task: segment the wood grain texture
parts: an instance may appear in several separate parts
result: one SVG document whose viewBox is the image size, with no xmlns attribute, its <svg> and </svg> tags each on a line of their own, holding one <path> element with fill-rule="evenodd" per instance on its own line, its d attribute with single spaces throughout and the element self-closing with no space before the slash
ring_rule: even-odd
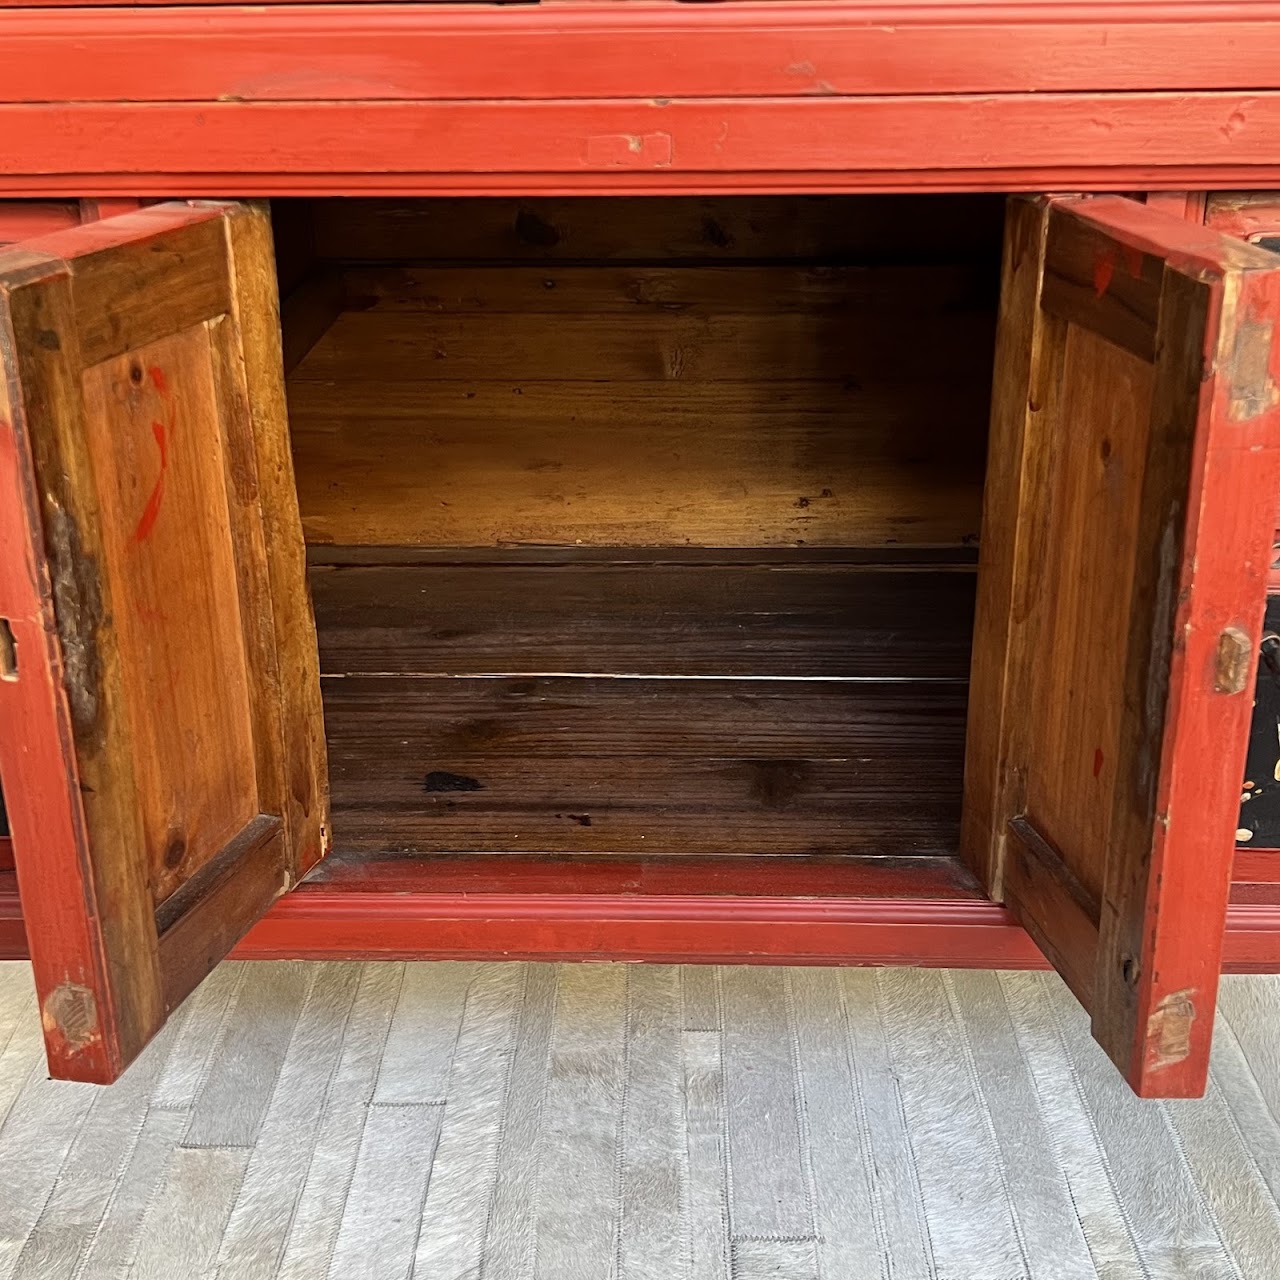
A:
<svg viewBox="0 0 1280 1280">
<path fill-rule="evenodd" d="M 1047 208 L 1041 201 L 1011 200 L 1008 204 L 1002 266 L 1002 291 L 996 341 L 987 472 L 985 477 L 979 556 L 980 589 L 974 622 L 970 714 L 967 732 L 961 855 L 997 901 L 1003 901 L 1006 827 L 1003 816 L 1017 803 L 1012 789 L 1017 783 L 1003 768 L 1002 755 L 1018 711 L 1017 684 L 1025 674 L 1012 645 L 1020 599 L 1031 587 L 1035 551 L 1025 523 L 1020 524 L 1017 495 L 1032 489 L 1039 479 L 1037 452 L 1028 446 L 1033 380 L 1041 365 L 1040 345 L 1047 327 L 1038 310 L 1047 226 Z"/>
<path fill-rule="evenodd" d="M 771 567 L 694 564 L 428 565 L 313 569 L 324 686 L 334 798 L 336 848 L 345 853 L 507 852 L 668 854 L 866 852 L 950 852 L 955 843 L 972 574 L 806 563 L 795 552 L 792 565 Z"/>
<path fill-rule="evenodd" d="M 812 261 L 789 264 L 789 245 L 759 246 L 767 264 L 724 258 L 709 246 L 702 258 L 648 263 L 641 248 L 631 250 L 640 262 L 565 262 L 551 255 L 544 261 L 504 262 L 501 236 L 488 245 L 484 264 L 457 265 L 436 255 L 429 263 L 380 264 L 346 263 L 329 267 L 343 282 L 343 306 L 352 311 L 572 315 L 613 315 L 681 314 L 700 309 L 727 315 L 790 314 L 918 313 L 925 308 L 953 313 L 992 313 L 997 302 L 994 255 L 967 260 L 965 244 L 922 245 L 910 253 L 889 243 L 885 261 L 843 266 L 841 245 L 833 228 L 825 244 L 813 244 Z M 637 222 L 633 233 L 641 238 L 644 225 Z M 458 211 L 465 220 L 470 211 L 464 204 Z M 725 204 L 731 213 L 741 201 Z"/>
<path fill-rule="evenodd" d="M 241 336 L 242 368 L 257 476 L 257 493 L 279 683 L 279 709 L 284 775 L 283 807 L 292 875 L 301 876 L 328 851 L 327 777 L 314 622 L 306 579 L 305 553 L 291 453 L 289 416 L 282 373 L 281 334 L 270 224 L 265 205 L 238 205 L 226 224 L 227 247 L 233 266 L 232 313 Z"/>
<path fill-rule="evenodd" d="M 843 1280 L 923 1279 L 930 1259 L 947 1261 L 953 1280 L 1090 1280 L 1112 1263 L 1131 1274 L 1266 1277 L 1280 1218 L 1268 1188 L 1280 1167 L 1276 1027 L 1280 986 L 1274 979 L 1228 981 L 1211 1095 L 1198 1105 L 1151 1108 L 1124 1094 L 1060 983 L 1043 975 L 804 968 L 729 970 L 715 966 L 371 965 L 310 965 L 301 998 L 288 965 L 230 965 L 234 998 L 193 1008 L 178 1040 L 166 1037 L 111 1095 L 93 1097 L 32 1072 L 31 987 L 24 965 L 0 969 L 0 1018 L 18 1018 L 8 1044 L 0 1023 L 0 1079 L 17 1095 L 0 1132 L 0 1150 L 17 1180 L 1 1208 L 3 1265 L 20 1280 L 61 1280 L 76 1273 L 163 1275 L 176 1259 L 194 1276 L 229 1271 L 241 1280 L 324 1276 L 338 1240 L 345 1275 L 376 1256 L 380 1275 L 504 1273 L 523 1253 L 568 1262 L 560 1276 L 594 1276 L 606 1226 L 636 1280 L 723 1280 L 731 1254 L 742 1277 L 796 1275 L 779 1267 L 810 1255 Z M 408 1065 L 386 1027 L 443 1024 L 440 986 L 466 983 L 466 1006 L 426 1065 L 441 1084 L 439 1133 L 370 1099 L 382 1074 Z M 786 1197 L 771 1207 L 776 1220 L 814 1217 L 814 1239 L 753 1241 L 732 1228 L 759 1214 L 753 1193 L 771 1178 Z M 564 1167 L 589 1139 L 599 1222 L 580 1235 L 563 1230 L 585 1199 Z M 238 1148 L 185 1145 L 192 1115 L 233 1114 L 241 1100 L 261 1121 L 225 1126 Z M 738 1177 L 751 1137 L 746 1097 L 772 1104 L 761 1159 L 778 1168 Z M 381 1181 L 396 1220 L 374 1239 Z M 155 1080 L 191 1073 L 190 1090 L 178 1096 Z"/>
<path fill-rule="evenodd" d="M 1135 245 L 1121 248 L 1101 229 L 1082 222 L 1055 220 L 1055 232 L 1047 245 L 1039 303 L 1044 310 L 1064 320 L 1075 323 L 1149 364 L 1154 358 L 1163 282 L 1164 259 Z"/>
<path fill-rule="evenodd" d="M 988 389 L 978 381 L 960 387 L 802 383 L 771 387 L 756 383 L 509 384 L 387 382 L 339 394 L 326 384 L 290 382 L 290 400 L 300 504 L 308 541 L 320 543 L 461 546 L 536 544 L 745 546 L 955 544 L 973 540 L 979 524 L 983 437 Z"/>
<path fill-rule="evenodd" d="M 1132 763 L 1124 742 L 1126 642 L 1115 620 L 1129 616 L 1134 574 L 1117 556 L 1118 549 L 1132 546 L 1137 536 L 1153 384 L 1153 369 L 1107 339 L 1073 325 L 1067 329 L 1058 392 L 1047 400 L 1040 419 L 1046 447 L 1045 473 L 1058 477 L 1051 487 L 1052 512 L 1039 549 L 1036 585 L 1030 587 L 1037 641 L 1025 659 L 1031 666 L 1022 713 L 1035 728 L 1028 744 L 1025 813 L 1041 831 L 1053 831 L 1060 856 L 1097 901 L 1101 898 L 1109 859 L 1115 856 L 1110 837 L 1111 809 L 1108 799 Z"/>
<path fill-rule="evenodd" d="M 297 366 L 338 317 L 343 306 L 343 282 L 339 273 L 329 270 L 312 270 L 283 299 L 280 306 L 280 319 L 283 365 L 286 376 Z"/>
<path fill-rule="evenodd" d="M 709 564 L 628 564 L 355 566 L 311 569 L 323 674 L 383 673 L 452 675 L 574 673 L 706 676 L 849 677 L 964 681 L 967 677 L 975 580 L 971 571 L 940 572 L 807 563 L 795 552 L 791 564 L 765 567 Z"/>
<path fill-rule="evenodd" d="M 320 254 L 343 255 L 345 310 L 293 372 L 288 392 L 304 526 L 309 541 L 463 547 L 515 543 L 586 545 L 955 545 L 974 538 L 989 386 L 995 208 L 988 201 L 954 202 L 955 224 L 943 240 L 922 233 L 939 212 L 929 201 L 715 200 L 696 201 L 316 202 L 306 207 Z M 910 357 L 922 342 L 933 351 L 927 363 Z"/>
<path fill-rule="evenodd" d="M 3 195 L 47 197 L 93 189 L 101 195 L 166 195 L 179 179 L 194 196 L 249 190 L 266 195 L 596 195 L 782 191 L 813 193 L 1027 190 L 1133 190 L 1275 186 L 1280 169 L 1270 142 L 1280 118 L 1280 92 L 1267 88 L 1229 91 L 995 94 L 834 96 L 820 93 L 797 99 L 552 100 L 220 101 L 0 103 L 0 127 L 8 140 L 0 186 Z"/>
<path fill-rule="evenodd" d="M 1095 1034 L 1136 1090 L 1158 1096 L 1198 1094 L 1204 1085 L 1249 709 L 1248 696 L 1270 558 L 1271 524 L 1247 513 L 1273 506 L 1280 464 L 1272 309 L 1280 293 L 1273 257 L 1129 201 L 1014 203 L 1005 257 L 1021 268 L 1006 287 L 992 447 L 1010 459 L 990 473 L 984 537 L 1001 532 L 980 572 L 973 703 L 1002 708 L 995 721 L 972 724 L 965 851 L 1059 964 L 1092 1015 Z M 1135 326 L 1145 312 L 1157 325 L 1150 343 Z M 1221 663 L 1224 643 L 1241 650 L 1228 671 Z M 1158 306 L 1145 296 L 1159 282 Z"/>
<path fill-rule="evenodd" d="M 142 854 L 153 899 L 158 904 L 213 857 L 259 811 L 247 656 L 241 639 L 242 623 L 224 473 L 226 462 L 207 330 L 201 325 L 92 367 L 83 374 L 86 446 L 94 457 L 99 496 L 99 528 L 113 589 L 112 612 L 122 667 L 135 675 L 122 682 L 134 753 L 134 792 L 141 818 Z M 180 760 L 200 761 L 199 769 L 173 768 Z"/>
<path fill-rule="evenodd" d="M 198 17 L 148 0 L 129 11 L 87 5 L 83 15 L 64 11 L 71 0 L 56 0 L 34 15 L 6 0 L 4 90 L 11 100 L 248 100 L 292 99 L 299 94 L 298 67 L 306 67 L 306 90 L 322 100 L 626 97 L 807 98 L 825 94 L 924 94 L 1225 89 L 1253 90 L 1274 83 L 1276 5 L 1263 3 L 1077 3 L 1068 8 L 1046 3 L 951 3 L 938 8 L 899 2 L 843 8 L 826 4 L 767 4 L 692 12 L 658 4 L 633 9 L 589 1 L 549 20 L 538 6 L 470 5 L 444 15 L 432 3 L 416 8 L 365 2 L 334 11 L 301 3 L 257 13 L 224 2 Z"/>
<path fill-rule="evenodd" d="M 977 545 L 953 547 L 921 546 L 865 547 L 709 547 L 693 545 L 655 548 L 639 546 L 602 546 L 598 547 L 529 545 L 494 547 L 464 547 L 341 545 L 319 543 L 307 546 L 307 565 L 314 569 L 362 566 L 421 566 L 508 565 L 530 567 L 580 565 L 719 566 L 794 568 L 797 564 L 855 566 L 882 570 L 973 571 L 978 561 Z"/>
<path fill-rule="evenodd" d="M 344 679 L 325 681 L 336 847 L 344 851 L 419 853 L 457 852 L 678 854 L 951 853 L 957 840 L 964 709 L 963 689 L 774 682 L 544 679 Z"/>
<path fill-rule="evenodd" d="M 23 574 L 8 578 L 5 616 L 14 617 L 20 664 L 29 654 L 36 678 L 0 683 L 0 691 L 23 733 L 1 737 L 19 878 L 28 906 L 29 934 L 47 941 L 32 957 L 42 1004 L 53 998 L 47 1049 L 51 1070 L 109 1081 L 156 1030 L 162 1018 L 152 899 L 143 863 L 133 852 L 144 847 L 138 814 L 132 804 L 133 766 L 129 751 L 103 751 L 107 725 L 118 724 L 124 710 L 114 632 L 101 624 L 111 609 L 111 583 L 104 577 L 96 484 L 85 443 L 74 310 L 68 270 L 48 257 L 33 289 L 21 288 L 28 254 L 6 282 L 6 415 L 14 478 L 26 528 L 9 526 Z M 96 837 L 117 855 L 87 864 L 83 849 Z M 41 347 L 37 334 L 55 335 Z"/>
<path fill-rule="evenodd" d="M 376 383 L 411 378 L 427 384 L 499 378 L 516 385 L 533 381 L 638 382 L 734 382 L 746 377 L 761 383 L 823 381 L 864 383 L 906 372 L 901 344 L 908 329 L 931 354 L 929 364 L 909 366 L 911 375 L 941 384 L 977 376 L 992 331 L 969 314 L 938 312 L 922 301 L 916 307 L 854 311 L 838 316 L 771 310 L 764 294 L 751 312 L 721 311 L 711 302 L 690 311 L 656 311 L 640 305 L 620 319 L 613 312 L 557 315 L 553 322 L 534 312 L 496 312 L 476 318 L 469 314 L 376 310 L 344 312 L 311 351 L 296 375 L 309 380 Z"/>
<path fill-rule="evenodd" d="M 376 856 L 338 850 L 313 871 L 299 892 L 410 894 L 429 890 L 439 894 L 565 899 L 570 896 L 621 901 L 634 898 L 778 900 L 780 893 L 794 899 L 985 901 L 984 891 L 958 859 L 924 855 L 897 857 L 838 855 L 808 855 L 780 860 L 773 856 L 741 854 L 730 858 L 641 855 L 634 857 L 603 856 L 424 855 L 410 859 L 394 855 Z M 690 1028 L 708 1025 L 694 1019 Z"/>
<path fill-rule="evenodd" d="M 259 462 L 273 462 L 254 410 L 262 389 L 246 372 L 247 344 L 231 308 L 237 274 L 223 209 L 164 205 L 47 238 L 1 262 L 8 341 L 3 344 L 11 467 L 26 527 L 8 526 L 17 572 L 6 586 L 26 662 L 18 680 L 0 682 L 29 729 L 0 747 L 21 799 L 10 804 L 22 845 L 17 871 L 27 897 L 52 1072 L 105 1083 L 122 1070 L 175 1006 L 287 884 L 294 865 L 290 806 L 300 793 L 285 755 L 278 653 L 288 611 L 275 612 Z M 306 602 L 301 539 L 294 509 L 295 596 Z M 286 828 L 263 861 L 262 823 Z M 281 416 L 276 448 L 286 448 Z M 278 361 L 273 376 L 283 406 Z"/>
</svg>

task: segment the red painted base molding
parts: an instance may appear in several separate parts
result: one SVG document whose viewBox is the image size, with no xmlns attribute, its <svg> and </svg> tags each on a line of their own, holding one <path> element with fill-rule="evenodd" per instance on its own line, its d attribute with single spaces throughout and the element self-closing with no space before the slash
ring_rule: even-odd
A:
<svg viewBox="0 0 1280 1280">
<path fill-rule="evenodd" d="M 304 885 L 280 899 L 231 954 L 237 959 L 479 959 L 928 966 L 1021 969 L 1049 967 L 1041 952 L 1003 908 L 980 897 L 947 859 L 930 859 L 875 878 L 891 896 L 803 896 L 813 885 L 799 884 L 795 897 L 764 893 L 760 876 L 748 876 L 742 891 L 730 894 L 705 874 L 696 877 L 708 892 L 687 892 L 695 877 L 678 872 L 637 878 L 631 863 L 588 871 L 577 892 L 556 890 L 547 874 L 517 860 L 487 888 L 479 888 L 464 875 L 446 876 L 447 886 L 430 892 L 409 885 L 429 882 L 411 866 L 374 863 L 371 868 Z M 1224 966 L 1227 972 L 1280 972 L 1280 885 L 1236 882 L 1228 918 Z M 27 951 L 14 872 L 0 869 L 0 958 L 25 958 Z M 855 868 L 849 879 L 865 878 L 865 868 Z"/>
</svg>

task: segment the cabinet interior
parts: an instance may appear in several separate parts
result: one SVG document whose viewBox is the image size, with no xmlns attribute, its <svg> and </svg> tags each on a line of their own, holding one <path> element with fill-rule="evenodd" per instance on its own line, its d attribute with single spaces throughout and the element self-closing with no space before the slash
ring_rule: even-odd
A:
<svg viewBox="0 0 1280 1280">
<path fill-rule="evenodd" d="M 274 208 L 295 469 L 318 628 L 333 804 L 334 861 L 472 854 L 839 858 L 956 854 L 968 675 L 1004 202 L 989 196 L 487 199 L 277 201 Z"/>
</svg>

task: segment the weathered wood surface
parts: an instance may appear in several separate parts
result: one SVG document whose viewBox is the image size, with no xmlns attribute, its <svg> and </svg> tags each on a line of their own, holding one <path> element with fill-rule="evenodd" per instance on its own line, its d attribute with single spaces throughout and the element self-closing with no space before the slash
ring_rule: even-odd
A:
<svg viewBox="0 0 1280 1280">
<path fill-rule="evenodd" d="M 778 545 L 953 545 L 974 542 L 980 521 L 982 460 L 989 389 L 984 379 L 957 385 L 876 384 L 804 383 L 768 386 L 757 383 L 455 383 L 381 382 L 352 387 L 292 381 L 289 390 L 300 503 L 308 542 L 456 546 L 527 544 L 767 546 Z"/>
<path fill-rule="evenodd" d="M 770 545 L 958 544 L 975 536 L 986 428 L 991 340 L 990 276 L 965 266 L 930 275 L 913 268 L 826 274 L 773 268 L 470 268 L 356 273 L 348 281 L 348 302 L 375 302 L 373 309 L 343 312 L 290 378 L 290 406 L 304 526 L 312 542 L 469 545 L 504 543 Z M 922 342 L 932 352 L 927 363 L 913 358 Z"/>
<path fill-rule="evenodd" d="M 1107 197 L 1092 201 L 1013 201 L 1008 229 L 992 442 L 980 569 L 966 788 L 965 854 L 1043 946 L 1092 1015 L 1095 1035 L 1137 1091 L 1160 1096 L 1198 1095 L 1205 1083 L 1255 663 L 1271 549 L 1272 512 L 1280 485 L 1279 353 L 1271 341 L 1280 310 L 1280 277 L 1274 256 L 1131 201 Z"/>
<path fill-rule="evenodd" d="M 310 569 L 323 672 L 474 675 L 548 672 L 704 676 L 842 677 L 967 680 L 976 576 L 963 568 L 942 572 L 796 562 L 766 567 L 707 564 L 554 564 L 542 566 L 492 564 L 320 567 Z"/>
<path fill-rule="evenodd" d="M 795 552 L 789 566 L 694 564 L 406 565 L 313 568 L 333 785 L 336 847 L 342 851 L 681 854 L 952 854 L 955 849 L 973 573 L 805 563 Z"/>
<path fill-rule="evenodd" d="M 0 681 L 0 708 L 17 733 L 0 735 L 17 862 L 53 1074 L 105 1083 L 118 1076 L 178 1003 L 320 851 L 324 824 L 323 737 L 301 532 L 289 468 L 269 231 L 262 209 L 170 205 L 88 225 L 8 251 L 0 262 L 0 353 L 6 366 L 0 436 L 5 492 L 0 609 L 14 633 L 21 678 Z"/>
<path fill-rule="evenodd" d="M 678 854 L 953 854 L 958 837 L 964 686 L 869 686 L 812 682 L 522 678 L 513 680 L 340 678 L 324 681 L 333 793 L 335 847 L 345 852 L 474 852 Z"/>
</svg>

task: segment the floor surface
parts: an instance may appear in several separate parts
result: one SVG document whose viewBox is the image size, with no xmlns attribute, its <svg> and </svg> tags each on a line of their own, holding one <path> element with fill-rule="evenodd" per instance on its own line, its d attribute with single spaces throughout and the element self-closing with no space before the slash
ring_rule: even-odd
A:
<svg viewBox="0 0 1280 1280">
<path fill-rule="evenodd" d="M 1056 977 L 972 972 L 471 964 L 223 964 L 119 1084 L 107 1090 L 45 1080 L 28 966 L 9 962 L 0 972 L 0 1278 L 375 1280 L 976 1280 L 1274 1280 L 1280 1269 L 1280 978 L 1226 980 L 1210 1092 L 1202 1103 L 1137 1102 L 1087 1037 L 1087 1022 Z"/>
</svg>

